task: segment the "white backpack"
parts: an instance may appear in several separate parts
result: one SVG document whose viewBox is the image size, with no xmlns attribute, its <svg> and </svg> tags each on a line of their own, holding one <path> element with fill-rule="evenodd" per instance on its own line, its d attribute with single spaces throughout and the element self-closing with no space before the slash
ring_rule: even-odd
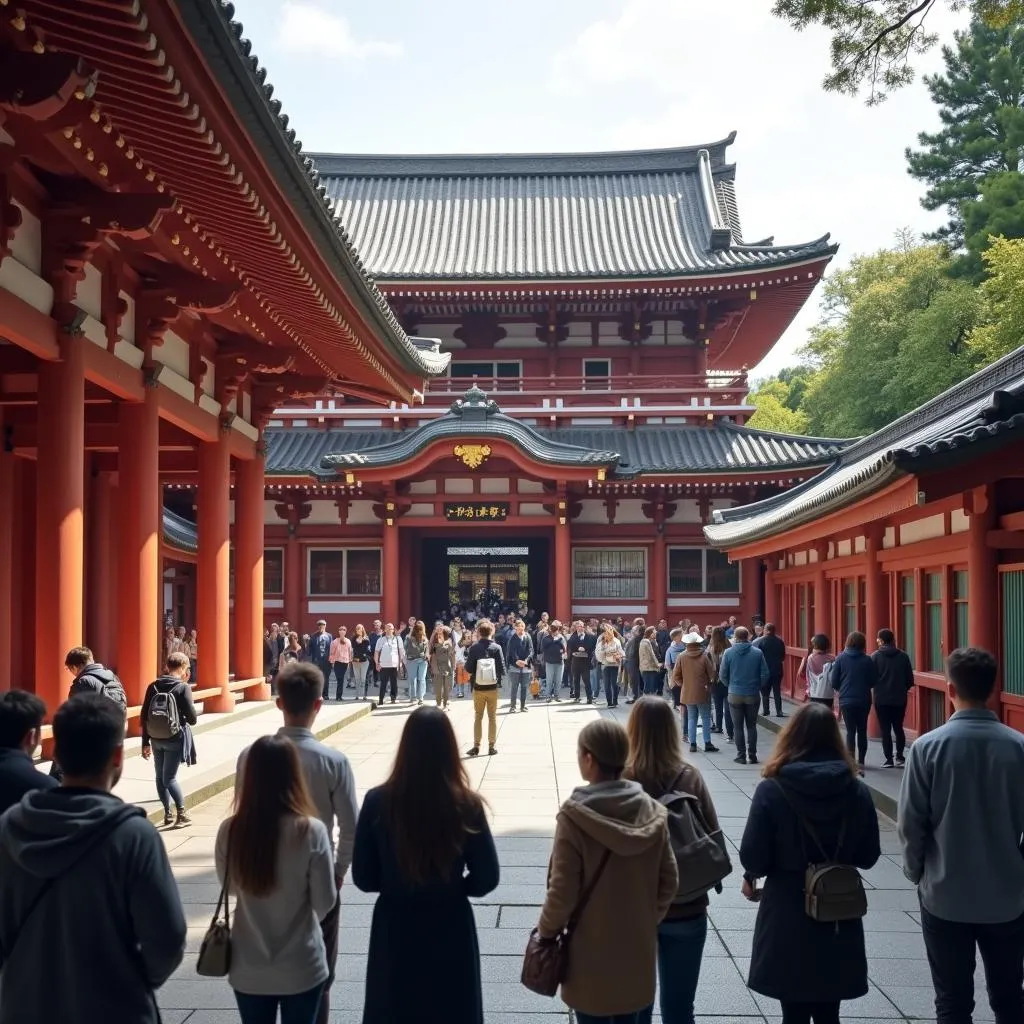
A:
<svg viewBox="0 0 1024 1024">
<path fill-rule="evenodd" d="M 477 686 L 482 686 L 489 687 L 497 685 L 497 680 L 496 663 L 494 658 L 487 657 L 479 659 L 476 666 L 474 684 Z"/>
<path fill-rule="evenodd" d="M 834 699 L 834 690 L 831 682 L 834 662 L 830 661 L 824 664 L 820 673 L 814 673 L 809 665 L 805 668 L 808 684 L 808 697 L 829 700 Z"/>
</svg>

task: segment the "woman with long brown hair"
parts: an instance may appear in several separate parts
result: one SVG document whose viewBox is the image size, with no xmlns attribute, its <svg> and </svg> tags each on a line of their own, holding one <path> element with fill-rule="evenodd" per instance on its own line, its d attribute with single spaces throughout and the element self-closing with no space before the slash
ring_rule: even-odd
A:
<svg viewBox="0 0 1024 1024">
<path fill-rule="evenodd" d="M 254 741 L 246 756 L 241 786 L 235 790 L 234 814 L 220 825 L 214 849 L 217 877 L 236 900 L 229 978 L 243 1024 L 256 1024 L 275 1019 L 278 1008 L 287 1024 L 313 1024 L 329 972 L 320 922 L 334 906 L 337 897 L 331 841 L 325 826 L 319 821 L 305 784 L 296 748 L 288 738 L 267 735 Z"/>
<path fill-rule="evenodd" d="M 409 701 L 422 706 L 426 691 L 426 682 L 429 654 L 429 645 L 424 621 L 412 619 L 412 626 L 404 641 L 409 683 Z"/>
<path fill-rule="evenodd" d="M 623 777 L 640 783 L 647 795 L 657 800 L 672 792 L 686 793 L 694 797 L 707 830 L 724 845 L 715 807 L 701 774 L 685 761 L 678 722 L 670 703 L 655 696 L 644 696 L 633 705 L 626 727 L 629 743 L 629 756 Z M 661 1017 L 668 1024 L 693 1024 L 694 1004 L 707 932 L 708 895 L 704 893 L 695 899 L 673 902 L 658 928 L 658 969 Z"/>
<path fill-rule="evenodd" d="M 811 918 L 805 910 L 804 875 L 809 863 L 836 863 L 866 870 L 880 859 L 879 825 L 871 796 L 842 740 L 832 710 L 819 704 L 803 705 L 782 730 L 753 797 L 739 853 L 744 870 L 743 894 L 758 904 L 748 985 L 755 991 L 781 1001 L 784 1024 L 838 1024 L 841 1001 L 859 998 L 869 991 L 863 927 L 861 919 L 823 922 Z M 766 878 L 762 891 L 756 888 L 758 878 Z"/>
<path fill-rule="evenodd" d="M 483 1024 L 479 949 L 470 899 L 490 893 L 499 882 L 499 865 L 482 798 L 471 788 L 448 716 L 438 708 L 416 708 L 405 725 L 389 780 L 367 793 L 357 822 L 352 877 L 358 889 L 380 893 L 373 912 L 362 1024 L 418 1024 L 428 1018 L 451 1024 Z"/>
<path fill-rule="evenodd" d="M 729 642 L 724 628 L 720 626 L 711 628 L 710 637 L 706 650 L 714 671 L 714 680 L 712 688 L 712 697 L 714 708 L 714 723 L 711 731 L 723 734 L 723 727 L 729 741 L 733 742 L 733 722 L 728 700 L 728 686 L 720 679 L 720 666 L 725 653 L 729 648 Z"/>
</svg>

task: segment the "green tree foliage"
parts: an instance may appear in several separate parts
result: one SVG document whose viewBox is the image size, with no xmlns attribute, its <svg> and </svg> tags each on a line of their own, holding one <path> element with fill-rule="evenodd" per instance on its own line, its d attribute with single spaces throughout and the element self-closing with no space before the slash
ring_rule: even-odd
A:
<svg viewBox="0 0 1024 1024">
<path fill-rule="evenodd" d="M 968 9 L 991 25 L 999 27 L 1024 19 L 1024 0 L 774 0 L 773 13 L 800 30 L 812 25 L 821 25 L 832 32 L 830 48 L 833 69 L 822 82 L 825 89 L 853 95 L 865 90 L 868 104 L 880 103 L 890 92 L 910 83 L 916 75 L 910 61 L 936 44 L 937 35 L 928 31 L 928 16 L 937 5 L 956 10 Z"/>
<path fill-rule="evenodd" d="M 778 375 L 765 379 L 750 396 L 750 403 L 758 409 L 749 422 L 750 427 L 789 434 L 807 434 L 808 415 L 799 407 L 806 389 L 806 382 L 810 372 L 802 368 L 786 368 Z"/>
<path fill-rule="evenodd" d="M 944 73 L 924 78 L 932 99 L 938 107 L 942 127 L 936 133 L 919 133 L 920 151 L 906 150 L 909 174 L 929 185 L 921 204 L 928 210 L 946 208 L 951 220 L 932 237 L 947 240 L 958 250 L 967 245 L 973 255 L 972 270 L 977 275 L 981 266 L 980 254 L 986 246 L 989 234 L 1024 234 L 1024 207 L 1019 199 L 1024 181 L 1020 174 L 1024 152 L 1024 23 L 995 28 L 976 17 L 967 31 L 955 33 L 955 45 L 943 47 Z"/>
<path fill-rule="evenodd" d="M 897 247 L 857 258 L 826 280 L 823 296 L 824 316 L 812 332 L 802 355 L 810 363 L 789 371 L 791 382 L 774 377 L 751 396 L 759 411 L 751 425 L 789 430 L 803 425 L 806 432 L 818 436 L 858 436 L 873 432 L 969 375 L 979 365 L 979 348 L 970 344 L 973 329 L 984 320 L 984 296 L 967 282 L 951 276 L 949 251 L 940 244 L 916 245 L 905 235 Z M 799 380 L 799 401 L 793 401 L 793 380 Z"/>
<path fill-rule="evenodd" d="M 986 321 L 972 333 L 969 343 L 977 365 L 985 365 L 1009 353 L 1024 343 L 1024 240 L 1019 239 L 996 239 L 983 256 L 988 276 L 980 288 L 986 307 Z"/>
</svg>

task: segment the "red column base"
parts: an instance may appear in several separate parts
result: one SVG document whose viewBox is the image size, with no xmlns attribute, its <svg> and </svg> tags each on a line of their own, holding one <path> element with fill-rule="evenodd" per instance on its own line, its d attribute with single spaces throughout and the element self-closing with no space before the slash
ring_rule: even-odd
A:
<svg viewBox="0 0 1024 1024">
<path fill-rule="evenodd" d="M 268 701 L 272 699 L 272 691 L 269 683 L 265 682 L 248 688 L 244 691 L 246 701 Z"/>
<path fill-rule="evenodd" d="M 212 713 L 229 713 L 234 711 L 236 706 L 236 698 L 234 693 L 230 691 L 224 690 L 220 694 L 204 698 L 202 702 L 205 712 Z"/>
</svg>

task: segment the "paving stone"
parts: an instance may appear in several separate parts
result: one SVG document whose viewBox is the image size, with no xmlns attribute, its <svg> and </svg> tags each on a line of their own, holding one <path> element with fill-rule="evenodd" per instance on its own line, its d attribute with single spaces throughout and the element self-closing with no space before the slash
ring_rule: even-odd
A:
<svg viewBox="0 0 1024 1024">
<path fill-rule="evenodd" d="M 845 1020 L 863 1019 L 880 1020 L 902 1020 L 904 1015 L 883 992 L 872 986 L 868 994 L 860 999 L 844 1001 L 841 1007 L 841 1017 Z M 761 1011 L 768 1015 L 781 1015 L 781 1006 L 777 1001 L 757 993 L 752 993 Z"/>
</svg>

